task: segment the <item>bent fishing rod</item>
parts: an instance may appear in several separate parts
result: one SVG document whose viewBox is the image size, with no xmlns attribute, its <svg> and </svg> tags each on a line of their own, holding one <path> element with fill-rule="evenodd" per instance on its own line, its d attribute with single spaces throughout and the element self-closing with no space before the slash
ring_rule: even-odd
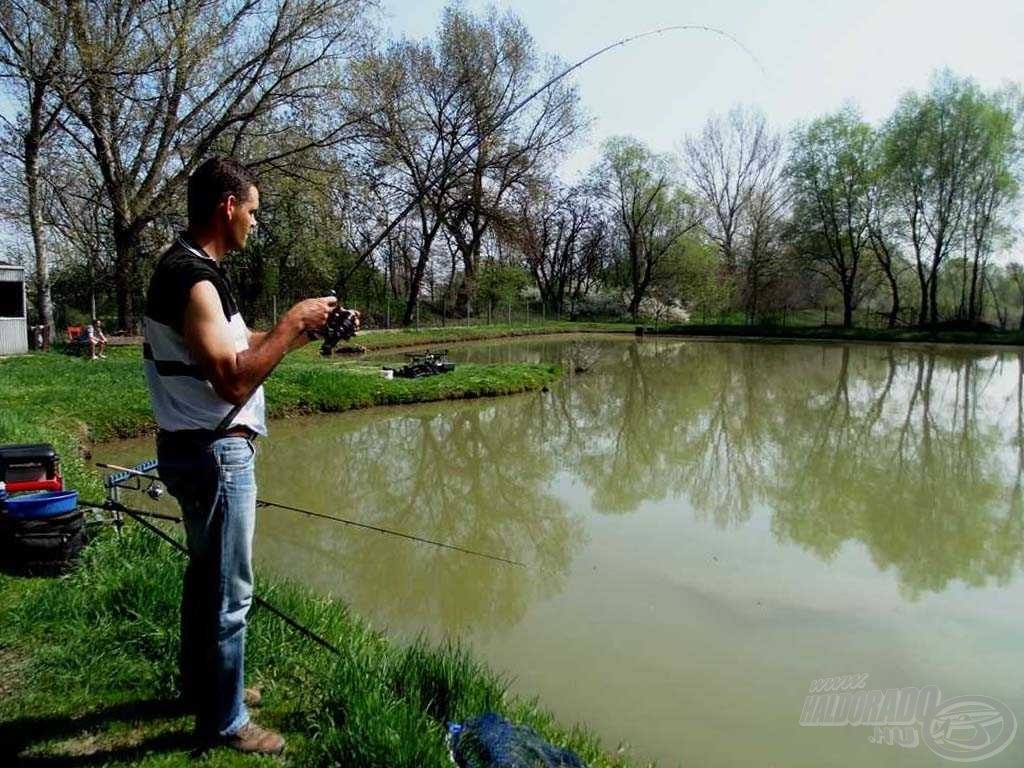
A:
<svg viewBox="0 0 1024 768">
<path fill-rule="evenodd" d="M 462 553 L 518 567 L 525 568 L 525 564 L 519 561 L 415 535 L 338 516 L 271 501 L 256 499 L 257 507 L 267 507 L 296 512 L 314 518 L 327 520 L 354 527 Z M 150 497 L 156 499 L 163 494 L 152 484 L 160 480 L 159 476 L 146 469 L 131 468 L 107 463 L 96 463 L 97 467 L 113 470 L 127 476 L 150 480 L 150 486 L 145 490 Z M 154 513 L 138 512 L 144 515 L 177 522 L 178 518 Z M 147 462 L 139 466 L 147 466 Z M 117 476 L 111 476 L 110 480 Z"/>
<path fill-rule="evenodd" d="M 691 31 L 704 32 L 722 37 L 738 47 L 767 75 L 767 70 L 754 53 L 737 38 L 724 30 L 707 25 L 688 24 L 666 26 L 620 39 L 589 54 L 549 79 L 529 94 L 511 106 L 493 125 L 489 130 L 483 131 L 450 160 L 444 163 L 439 171 L 424 184 L 408 203 L 362 251 L 347 271 L 340 275 L 331 294 L 343 296 L 347 283 L 372 254 L 421 202 L 428 193 L 444 184 L 456 167 L 493 134 L 535 99 L 559 82 L 594 59 L 612 50 L 645 38 L 677 31 Z M 320 354 L 330 355 L 339 340 L 351 338 L 357 332 L 353 321 L 357 313 L 343 308 L 340 302 L 330 314 L 324 331 L 307 332 L 311 340 L 323 336 L 324 340 Z M 233 407 L 220 423 L 218 429 L 226 429 L 238 413 L 268 377 L 264 376 L 243 401 Z"/>
<path fill-rule="evenodd" d="M 444 183 L 450 176 L 454 168 L 513 117 L 544 92 L 594 59 L 612 50 L 645 38 L 677 31 L 693 31 L 710 33 L 724 38 L 738 47 L 758 65 L 764 75 L 768 72 L 755 54 L 737 38 L 724 30 L 711 26 L 695 24 L 666 26 L 620 39 L 591 53 L 552 77 L 522 99 L 511 106 L 494 124 L 489 130 L 482 132 L 449 162 L 445 163 L 439 171 L 409 202 L 369 245 L 365 247 L 350 269 L 338 279 L 334 292 L 341 292 L 350 279 L 369 257 L 417 206 L 430 191 Z"/>
</svg>

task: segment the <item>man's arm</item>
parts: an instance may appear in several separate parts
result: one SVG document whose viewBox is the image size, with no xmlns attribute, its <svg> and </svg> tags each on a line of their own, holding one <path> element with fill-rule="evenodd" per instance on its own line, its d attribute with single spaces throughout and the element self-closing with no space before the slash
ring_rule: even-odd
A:
<svg viewBox="0 0 1024 768">
<path fill-rule="evenodd" d="M 261 343 L 269 334 L 263 331 L 254 331 L 250 330 L 248 336 L 248 340 L 250 348 L 254 347 Z M 301 334 L 289 347 L 289 351 L 293 351 L 303 346 L 310 341 L 306 334 Z"/>
<path fill-rule="evenodd" d="M 236 353 L 232 332 L 223 312 L 219 294 L 211 281 L 200 281 L 192 287 L 185 313 L 183 333 L 188 348 L 217 393 L 226 401 L 234 405 L 244 404 L 251 394 L 291 349 L 304 345 L 306 338 L 305 331 L 321 329 L 336 301 L 334 297 L 311 299 L 299 303 L 286 312 L 270 332 L 263 335 L 245 351 Z"/>
</svg>

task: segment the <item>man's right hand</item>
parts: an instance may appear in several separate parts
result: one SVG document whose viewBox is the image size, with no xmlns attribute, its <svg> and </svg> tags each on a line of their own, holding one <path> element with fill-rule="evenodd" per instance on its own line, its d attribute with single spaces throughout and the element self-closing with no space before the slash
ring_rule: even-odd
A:
<svg viewBox="0 0 1024 768">
<path fill-rule="evenodd" d="M 332 296 L 308 299 L 293 306 L 289 312 L 299 324 L 300 334 L 309 331 L 319 331 L 324 327 L 331 312 L 338 303 L 337 298 Z"/>
</svg>

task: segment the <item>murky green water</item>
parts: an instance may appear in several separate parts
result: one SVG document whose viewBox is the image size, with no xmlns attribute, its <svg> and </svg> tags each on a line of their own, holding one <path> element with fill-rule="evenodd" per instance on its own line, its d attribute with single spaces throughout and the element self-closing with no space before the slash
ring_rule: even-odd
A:
<svg viewBox="0 0 1024 768">
<path fill-rule="evenodd" d="M 951 764 L 926 748 L 872 743 L 873 727 L 802 727 L 799 721 L 811 681 L 830 676 L 867 674 L 867 690 L 937 685 L 944 699 L 967 694 L 997 698 L 1024 719 L 1024 583 L 1020 577 L 1024 544 L 1024 434 L 1020 352 L 941 348 L 563 338 L 462 347 L 452 357 L 477 360 L 551 360 L 586 369 L 543 393 L 276 422 L 258 458 L 261 496 L 521 560 L 518 568 L 277 510 L 261 510 L 256 551 L 261 571 L 288 575 L 341 598 L 397 638 L 458 636 L 494 667 L 515 677 L 514 691 L 536 695 L 564 721 L 586 721 L 612 749 L 624 740 L 633 755 L 672 766 L 927 766 Z M 149 440 L 108 446 L 97 457 L 131 461 L 153 453 Z M 1024 760 L 1023 734 L 982 766 L 1020 765 Z"/>
</svg>

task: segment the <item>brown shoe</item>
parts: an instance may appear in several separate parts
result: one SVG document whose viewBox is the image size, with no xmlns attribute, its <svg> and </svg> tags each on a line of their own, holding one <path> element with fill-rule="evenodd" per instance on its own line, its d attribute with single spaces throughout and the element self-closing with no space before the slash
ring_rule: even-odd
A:
<svg viewBox="0 0 1024 768">
<path fill-rule="evenodd" d="M 262 727 L 251 721 L 234 734 L 223 738 L 222 743 L 227 746 L 240 752 L 250 754 L 273 755 L 281 754 L 285 745 L 285 739 L 276 732 Z"/>
<path fill-rule="evenodd" d="M 258 688 L 250 687 L 244 688 L 244 694 L 243 698 L 244 702 L 247 707 L 259 707 L 262 703 L 262 696 L 261 692 Z"/>
</svg>

